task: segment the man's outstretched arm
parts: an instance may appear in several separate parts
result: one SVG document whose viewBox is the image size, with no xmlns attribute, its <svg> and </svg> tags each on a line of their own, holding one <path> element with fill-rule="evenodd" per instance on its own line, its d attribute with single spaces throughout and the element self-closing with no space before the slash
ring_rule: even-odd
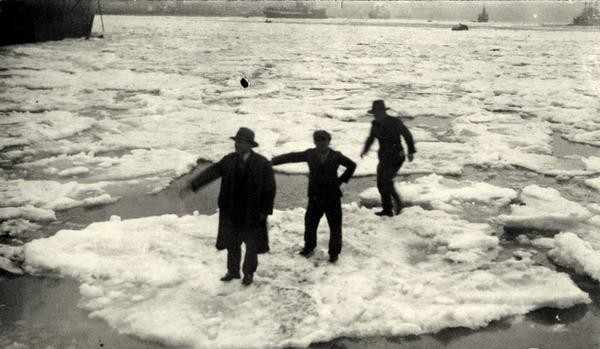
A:
<svg viewBox="0 0 600 349">
<path fill-rule="evenodd" d="M 192 177 L 183 187 L 180 192 L 180 196 L 184 196 L 192 191 L 195 192 L 221 176 L 223 158 L 220 161 L 216 163 L 211 165 L 207 168 Z"/>
<path fill-rule="evenodd" d="M 303 162 L 307 161 L 307 151 L 302 151 L 304 152 L 294 152 L 288 153 L 273 157 L 272 161 L 271 162 L 273 166 L 287 163 L 292 163 Z"/>
</svg>

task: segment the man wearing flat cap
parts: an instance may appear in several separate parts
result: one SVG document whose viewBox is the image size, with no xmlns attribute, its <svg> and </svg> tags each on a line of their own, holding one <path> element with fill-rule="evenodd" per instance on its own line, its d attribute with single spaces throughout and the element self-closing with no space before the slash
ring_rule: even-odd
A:
<svg viewBox="0 0 600 349">
<path fill-rule="evenodd" d="M 409 161 L 412 161 L 416 151 L 412 135 L 408 129 L 399 118 L 388 115 L 386 111 L 387 109 L 383 100 L 374 100 L 371 109 L 368 113 L 373 114 L 375 119 L 372 123 L 371 129 L 361 154 L 361 158 L 365 156 L 376 138 L 379 142 L 377 174 L 377 185 L 381 198 L 383 211 L 375 213 L 380 216 L 392 216 L 400 213 L 402 206 L 401 199 L 394 186 L 394 179 L 407 157 Z M 402 145 L 401 138 L 403 136 L 408 148 L 408 153 L 406 156 Z M 392 198 L 396 205 L 394 209 L 392 202 Z"/>
<path fill-rule="evenodd" d="M 271 164 L 266 158 L 252 151 L 253 148 L 258 146 L 254 139 L 254 133 L 250 128 L 241 127 L 235 137 L 231 137 L 235 142 L 235 151 L 225 156 L 219 161 L 193 177 L 182 191 L 182 196 L 191 191 L 196 191 L 218 178 L 221 178 L 220 192 L 218 197 L 219 217 L 219 222 L 216 246 L 218 250 L 227 249 L 227 273 L 220 279 L 226 282 L 240 278 L 241 246 L 243 241 L 246 250 L 242 268 L 243 274 L 242 284 L 247 286 L 253 282 L 253 275 L 257 268 L 258 262 L 258 254 L 269 252 L 267 225 L 267 216 L 272 213 L 276 187 L 275 180 Z"/>
<path fill-rule="evenodd" d="M 299 253 L 307 258 L 311 256 L 317 243 L 317 229 L 321 218 L 325 214 L 330 228 L 329 251 L 329 261 L 333 263 L 337 261 L 342 247 L 342 216 L 341 201 L 342 193 L 339 186 L 343 183 L 347 183 L 352 176 L 356 168 L 356 164 L 341 153 L 329 147 L 331 137 L 329 133 L 323 130 L 314 131 L 313 138 L 316 147 L 300 152 L 293 152 L 277 156 L 272 159 L 272 164 L 276 165 L 288 163 L 307 162 L 309 168 L 308 201 L 305 217 L 304 247 Z M 338 178 L 338 169 L 340 165 L 345 167 L 345 172 Z"/>
</svg>

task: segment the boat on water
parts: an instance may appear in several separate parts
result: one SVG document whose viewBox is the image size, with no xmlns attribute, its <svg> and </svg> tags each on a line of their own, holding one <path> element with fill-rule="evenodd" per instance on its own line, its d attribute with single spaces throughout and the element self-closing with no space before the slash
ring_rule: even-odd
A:
<svg viewBox="0 0 600 349">
<path fill-rule="evenodd" d="M 391 17 L 390 13 L 388 9 L 380 5 L 377 5 L 372 8 L 368 14 L 368 17 L 374 19 L 388 19 Z"/>
<path fill-rule="evenodd" d="M 327 18 L 326 9 L 322 8 L 315 8 L 307 5 L 301 2 L 296 2 L 296 6 L 291 8 L 283 7 L 267 7 L 264 9 L 264 13 L 267 18 Z"/>
<path fill-rule="evenodd" d="M 489 16 L 487 12 L 486 11 L 485 6 L 484 6 L 481 13 L 479 14 L 477 18 L 477 22 L 488 22 L 489 18 Z"/>
<path fill-rule="evenodd" d="M 584 3 L 584 8 L 582 12 L 579 16 L 574 17 L 572 25 L 585 26 L 600 26 L 600 10 L 598 6 L 598 1 L 588 2 Z"/>
<path fill-rule="evenodd" d="M 452 31 L 464 31 L 469 30 L 468 26 L 464 24 L 460 23 L 451 28 Z"/>
<path fill-rule="evenodd" d="M 7 45 L 58 40 L 66 38 L 89 37 L 91 33 L 97 3 L 93 0 L 0 0 L 0 46 Z"/>
</svg>

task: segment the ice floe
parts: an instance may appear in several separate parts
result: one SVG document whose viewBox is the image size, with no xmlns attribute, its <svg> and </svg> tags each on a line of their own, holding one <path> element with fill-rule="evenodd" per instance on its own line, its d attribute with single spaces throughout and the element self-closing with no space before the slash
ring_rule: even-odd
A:
<svg viewBox="0 0 600 349">
<path fill-rule="evenodd" d="M 566 232 L 555 235 L 553 248 L 547 254 L 558 264 L 571 268 L 580 273 L 584 273 L 600 282 L 600 243 L 594 248 L 592 243 L 583 240 L 573 232 Z"/>
<path fill-rule="evenodd" d="M 447 327 L 479 328 L 498 318 L 525 313 L 544 306 L 565 307 L 590 301 L 587 295 L 576 287 L 567 275 L 538 265 L 526 258 L 498 259 L 500 246 L 489 224 L 471 223 L 441 211 L 426 211 L 418 207 L 407 208 L 400 217 L 382 219 L 374 215 L 372 210 L 351 205 L 344 205 L 344 245 L 342 255 L 335 265 L 326 261 L 327 227 L 321 225 L 318 250 L 310 260 L 297 255 L 302 243 L 304 210 L 300 208 L 275 212 L 270 221 L 271 252 L 261 257 L 253 286 L 244 287 L 238 282 L 224 283 L 218 280 L 225 271 L 225 254 L 214 250 L 217 215 L 176 216 L 172 215 L 94 223 L 80 231 L 64 230 L 49 238 L 32 241 L 25 246 L 26 271 L 33 273 L 55 273 L 80 279 L 81 306 L 93 317 L 102 319 L 121 332 L 168 344 L 204 348 L 266 348 L 301 346 L 342 336 L 405 335 L 435 332 Z"/>
<path fill-rule="evenodd" d="M 544 230 L 561 231 L 572 229 L 593 216 L 593 214 L 584 206 L 578 203 L 563 198 L 559 191 L 553 188 L 546 188 L 535 185 L 530 185 L 522 189 L 519 199 L 523 204 L 511 204 L 511 213 L 498 216 L 498 220 L 504 224 L 507 228 L 518 228 Z"/>
</svg>

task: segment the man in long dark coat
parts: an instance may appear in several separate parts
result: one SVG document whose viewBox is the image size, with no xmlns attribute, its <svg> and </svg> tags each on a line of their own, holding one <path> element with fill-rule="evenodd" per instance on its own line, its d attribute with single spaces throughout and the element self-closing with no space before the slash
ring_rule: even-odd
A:
<svg viewBox="0 0 600 349">
<path fill-rule="evenodd" d="M 383 211 L 375 213 L 380 216 L 393 216 L 394 214 L 399 214 L 402 208 L 402 203 L 399 195 L 394 186 L 394 179 L 401 167 L 407 157 L 409 161 L 412 161 L 416 151 L 412 135 L 408 129 L 399 118 L 388 115 L 386 111 L 387 109 L 383 100 L 375 100 L 369 113 L 374 115 L 375 119 L 372 123 L 370 133 L 365 143 L 361 156 L 364 157 L 368 152 L 375 139 L 379 142 L 377 174 L 377 185 L 381 198 Z M 401 140 L 403 136 L 408 148 L 408 154 L 405 155 Z M 395 202 L 396 206 L 393 211 L 392 197 Z"/>
<path fill-rule="evenodd" d="M 182 192 L 183 196 L 190 191 L 196 191 L 220 177 L 221 181 L 220 192 L 218 199 L 219 215 L 219 223 L 216 247 L 219 250 L 227 249 L 227 273 L 220 279 L 225 282 L 240 278 L 241 245 L 243 241 L 246 249 L 242 270 L 244 275 L 242 283 L 247 286 L 253 282 L 253 275 L 257 268 L 258 262 L 258 254 L 269 252 L 267 225 L 267 216 L 272 213 L 276 187 L 275 180 L 271 164 L 265 157 L 251 150 L 258 145 L 254 140 L 254 132 L 247 128 L 242 127 L 232 139 L 235 140 L 235 151 L 227 155 L 220 160 L 192 178 Z"/>
<path fill-rule="evenodd" d="M 308 205 L 305 216 L 304 248 L 299 253 L 309 258 L 317 244 L 317 227 L 324 213 L 329 223 L 330 230 L 329 249 L 330 262 L 336 262 L 341 251 L 342 245 L 342 218 L 341 199 L 342 193 L 339 186 L 343 183 L 347 183 L 354 173 L 356 166 L 354 162 L 339 152 L 329 148 L 331 137 L 326 131 L 318 130 L 313 136 L 316 147 L 300 152 L 289 153 L 274 157 L 272 161 L 273 165 L 297 162 L 307 162 L 309 168 Z M 344 173 L 338 178 L 337 170 L 340 165 L 346 168 Z"/>
</svg>

